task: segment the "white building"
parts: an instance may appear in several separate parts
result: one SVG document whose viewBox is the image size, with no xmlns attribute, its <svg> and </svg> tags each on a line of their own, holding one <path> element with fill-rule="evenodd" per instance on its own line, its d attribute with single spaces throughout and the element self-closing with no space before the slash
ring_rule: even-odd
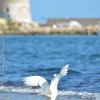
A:
<svg viewBox="0 0 100 100">
<path fill-rule="evenodd" d="M 68 25 L 70 27 L 80 27 L 81 29 L 82 25 L 77 21 L 73 20 L 74 21 L 70 21 Z"/>
<path fill-rule="evenodd" d="M 30 11 L 30 7 L 29 0 L 0 0 L 0 17 L 4 17 L 8 18 L 13 19 L 19 22 L 24 22 L 28 23 L 32 22 L 31 14 Z"/>
</svg>

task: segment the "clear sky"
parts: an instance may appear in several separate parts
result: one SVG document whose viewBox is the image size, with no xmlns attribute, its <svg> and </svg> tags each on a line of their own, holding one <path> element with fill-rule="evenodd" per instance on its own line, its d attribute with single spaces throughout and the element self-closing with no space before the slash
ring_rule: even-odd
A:
<svg viewBox="0 0 100 100">
<path fill-rule="evenodd" d="M 100 0 L 30 0 L 31 6 L 31 12 L 33 20 L 38 21 L 43 21 L 47 19 L 47 18 L 51 18 L 51 17 L 53 18 L 55 17 L 60 18 L 58 17 L 73 18 L 78 17 L 78 18 L 82 17 L 81 18 L 87 17 L 91 18 L 92 16 L 92 18 L 96 17 L 100 17 Z"/>
</svg>

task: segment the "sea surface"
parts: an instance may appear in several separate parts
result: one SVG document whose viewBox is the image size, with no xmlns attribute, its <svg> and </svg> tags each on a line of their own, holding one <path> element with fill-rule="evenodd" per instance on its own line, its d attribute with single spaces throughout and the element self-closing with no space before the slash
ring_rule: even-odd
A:
<svg viewBox="0 0 100 100">
<path fill-rule="evenodd" d="M 47 79 L 50 84 L 50 80 L 54 77 L 53 74 L 55 74 L 59 73 L 61 69 L 64 65 L 69 64 L 69 70 L 68 74 L 59 81 L 58 88 L 59 92 L 57 100 L 100 100 L 100 36 L 86 36 L 74 35 L 70 36 L 64 35 L 6 35 L 5 38 L 5 64 L 4 68 L 5 70 L 4 83 L 2 86 L 2 66 L 0 69 L 0 100 L 6 100 L 1 98 L 5 97 L 4 95 L 9 96 L 5 99 L 8 100 L 22 100 L 21 98 L 25 97 L 25 95 L 27 99 L 22 99 L 25 100 L 31 100 L 30 97 L 31 96 L 35 95 L 36 97 L 40 90 L 33 90 L 32 88 L 28 87 L 27 87 L 23 84 L 23 80 L 25 77 L 37 75 L 41 76 Z M 2 64 L 2 36 L 0 36 L 0 67 Z M 41 100 L 41 99 L 32 99 L 35 100 Z M 16 98 L 19 96 L 19 99 Z M 43 99 L 42 100 L 46 100 L 47 99 Z M 13 99 L 10 98 L 12 97 Z"/>
</svg>

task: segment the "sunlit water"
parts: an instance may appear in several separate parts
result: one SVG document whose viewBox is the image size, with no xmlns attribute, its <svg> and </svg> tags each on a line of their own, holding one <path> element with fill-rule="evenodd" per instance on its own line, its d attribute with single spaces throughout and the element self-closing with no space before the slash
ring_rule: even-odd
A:
<svg viewBox="0 0 100 100">
<path fill-rule="evenodd" d="M 26 76 L 38 75 L 42 76 L 47 79 L 49 83 L 55 73 L 59 73 L 60 69 L 66 64 L 70 65 L 69 69 L 69 73 L 59 81 L 59 83 L 58 87 L 59 93 L 58 100 L 61 100 L 59 99 L 60 97 L 59 96 L 63 96 L 61 97 L 67 96 L 67 99 L 70 95 L 73 98 L 69 99 L 70 100 L 100 100 L 100 37 L 98 36 L 68 36 L 64 35 L 60 36 L 55 35 L 49 36 L 50 35 L 45 36 L 41 35 L 32 36 L 32 35 L 26 36 L 22 36 L 14 35 L 16 36 L 9 35 L 11 36 L 5 36 L 5 81 L 4 86 L 0 86 L 1 96 L 1 97 L 6 94 L 11 93 L 21 93 L 24 95 L 27 93 L 31 94 L 32 93 L 39 93 L 40 90 L 34 90 L 30 88 L 24 86 L 23 82 L 23 78 L 28 77 Z M 0 35 L 0 56 L 0 66 L 2 63 L 2 40 Z M 1 77 L 2 75 L 0 70 L 0 72 L 0 84 L 2 81 Z M 81 97 L 79 99 L 75 99 L 75 97 Z M 63 100 L 67 100 L 65 99 L 60 99 Z M 13 98 L 16 100 L 18 99 Z M 9 99 L 12 100 L 14 100 L 13 99 Z"/>
</svg>

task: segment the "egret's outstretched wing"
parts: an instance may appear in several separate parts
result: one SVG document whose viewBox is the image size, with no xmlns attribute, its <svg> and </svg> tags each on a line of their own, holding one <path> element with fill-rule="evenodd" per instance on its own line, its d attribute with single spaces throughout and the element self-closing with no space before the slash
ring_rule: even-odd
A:
<svg viewBox="0 0 100 100">
<path fill-rule="evenodd" d="M 69 65 L 65 65 L 61 70 L 59 74 L 58 75 L 54 75 L 54 77 L 51 81 L 50 87 L 50 91 L 53 92 L 54 90 L 57 91 L 57 87 L 59 79 L 64 76 L 68 73 L 68 69 Z"/>
<path fill-rule="evenodd" d="M 69 64 L 66 65 L 61 69 L 60 74 L 61 76 L 65 76 L 68 72 Z"/>
<path fill-rule="evenodd" d="M 40 76 L 32 76 L 24 78 L 24 84 L 27 86 L 31 86 L 33 89 L 36 88 L 34 89 L 38 88 L 42 88 L 43 92 L 42 90 L 42 94 L 47 95 L 45 96 L 50 95 L 50 88 L 49 84 L 46 79 Z"/>
<path fill-rule="evenodd" d="M 34 88 L 35 87 L 43 87 L 43 85 L 48 85 L 49 87 L 49 85 L 46 79 L 40 76 L 32 76 L 24 78 L 24 83 L 26 86 L 30 86 Z"/>
</svg>

